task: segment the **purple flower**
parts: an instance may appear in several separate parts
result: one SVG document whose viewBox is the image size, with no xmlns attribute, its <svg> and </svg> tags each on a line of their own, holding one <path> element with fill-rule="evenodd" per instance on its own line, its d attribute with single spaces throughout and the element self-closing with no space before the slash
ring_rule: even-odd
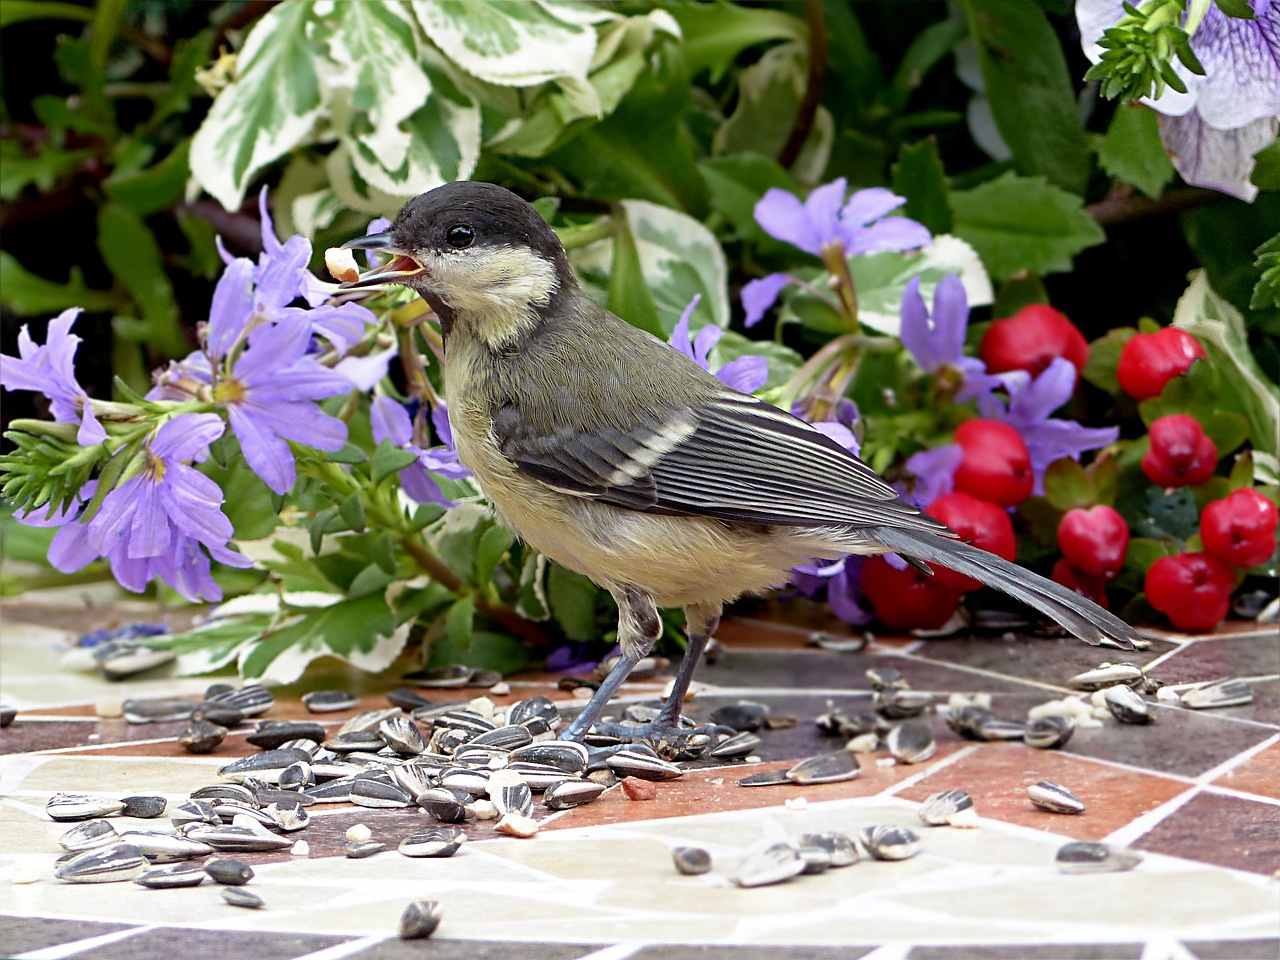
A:
<svg viewBox="0 0 1280 960">
<path fill-rule="evenodd" d="M 932 316 L 927 310 L 920 289 L 920 277 L 913 277 L 906 286 L 900 310 L 901 320 L 899 334 L 901 340 L 923 370 L 934 375 L 948 366 L 962 373 L 963 382 L 956 394 L 957 401 L 967 400 L 1004 385 L 999 378 L 986 372 L 985 364 L 979 359 L 965 356 L 963 352 L 968 319 L 967 297 L 960 279 L 954 275 L 945 275 L 935 287 Z"/>
<path fill-rule="evenodd" d="M 579 674 L 587 674 L 594 670 L 601 659 L 592 653 L 592 648 L 598 648 L 598 645 L 589 643 L 568 643 L 555 649 L 547 656 L 545 666 L 546 671 L 552 673 Z M 615 656 L 621 651 L 616 645 L 613 651 L 605 657 Z"/>
<path fill-rule="evenodd" d="M 710 371 L 709 355 L 723 335 L 723 331 L 713 325 L 706 325 L 699 330 L 695 338 L 691 342 L 689 329 L 691 316 L 702 295 L 696 294 L 683 312 L 668 341 L 671 346 L 697 363 L 702 369 Z M 764 385 L 768 378 L 767 362 L 761 356 L 742 356 L 725 364 L 716 371 L 717 378 L 731 388 L 747 394 L 753 393 Z"/>
<path fill-rule="evenodd" d="M 390 397 L 380 396 L 373 400 L 371 414 L 372 433 L 376 444 L 388 440 L 395 446 L 415 454 L 419 460 L 398 472 L 402 487 L 409 497 L 418 503 L 437 503 L 447 507 L 453 504 L 444 495 L 432 474 L 438 474 L 449 479 L 460 479 L 470 476 L 471 472 L 459 462 L 453 443 L 446 408 L 443 403 L 431 410 L 431 418 L 434 427 L 444 446 L 426 450 L 414 443 L 413 424 L 405 407 Z"/>
<path fill-rule="evenodd" d="M 849 555 L 833 563 L 815 563 L 793 568 L 793 581 L 798 589 L 807 596 L 814 597 L 825 585 L 827 592 L 827 602 L 832 611 L 839 619 L 856 626 L 866 625 L 874 619 L 874 614 L 863 606 L 864 597 L 860 585 L 862 566 L 865 558 L 857 555 Z"/>
<path fill-rule="evenodd" d="M 963 457 L 962 448 L 957 444 L 948 444 L 915 453 L 906 462 L 906 467 L 916 478 L 915 489 L 904 495 L 908 501 L 919 507 L 927 506 L 939 497 L 951 492 L 954 488 L 954 475 Z"/>
<path fill-rule="evenodd" d="M 1175 168 L 1188 184 L 1209 187 L 1251 202 L 1258 190 L 1249 180 L 1254 167 L 1253 155 L 1276 139 L 1280 109 L 1280 5 L 1272 0 L 1251 0 L 1254 19 L 1230 18 L 1214 4 L 1208 4 L 1202 19 L 1190 37 L 1190 46 L 1206 72 L 1203 76 L 1192 73 L 1175 57 L 1170 65 L 1186 86 L 1187 94 L 1167 86 L 1158 99 L 1144 98 L 1141 102 L 1160 112 L 1161 138 Z M 1095 63 L 1102 59 L 1098 39 L 1125 15 L 1121 0 L 1077 0 L 1076 12 L 1085 54 Z"/>
<path fill-rule="evenodd" d="M 93 498 L 97 487 L 97 480 L 91 480 L 74 495 L 73 502 L 64 509 L 54 511 L 52 502 L 33 511 L 17 511 L 14 518 L 24 525 L 35 527 L 59 527 L 52 540 L 47 557 L 51 566 L 60 572 L 71 573 L 79 570 L 99 557 L 99 553 L 89 544 L 87 526 L 78 522 L 86 504 Z"/>
<path fill-rule="evenodd" d="M 885 216 L 907 201 L 884 188 L 870 188 L 857 191 L 845 203 L 846 179 L 839 178 L 813 190 L 805 201 L 784 190 L 772 187 L 754 207 L 754 217 L 767 234 L 817 256 L 845 257 L 885 251 L 901 251 L 921 247 L 931 242 L 930 232 L 920 224 L 907 218 Z M 782 288 L 793 280 L 785 274 L 772 274 L 762 279 L 749 282 L 742 291 L 747 326 L 753 326 L 773 304 Z"/>
<path fill-rule="evenodd" d="M 69 332 L 81 310 L 71 307 L 49 322 L 44 345 L 36 346 L 26 325 L 21 328 L 18 338 L 18 357 L 4 356 L 0 369 L 0 386 L 12 391 L 21 390 L 41 393 L 49 399 L 54 419 L 59 422 L 79 422 L 77 441 L 83 446 L 91 446 L 106 440 L 107 434 L 95 417 L 87 392 L 77 383 L 74 372 L 74 357 L 81 338 Z"/>
<path fill-rule="evenodd" d="M 839 444 L 856 457 L 860 451 L 860 443 L 853 431 L 854 426 L 859 417 L 859 412 L 855 403 L 847 398 L 841 398 L 836 405 L 831 419 L 818 421 L 812 420 L 804 402 L 798 402 L 792 405 L 791 413 L 806 420 L 816 429 Z"/>
<path fill-rule="evenodd" d="M 79 568 L 97 556 L 106 556 L 119 583 L 139 593 L 152 578 L 160 577 L 190 601 L 221 599 L 221 590 L 210 575 L 210 557 L 235 567 L 250 567 L 252 561 L 226 546 L 233 534 L 232 522 L 219 510 L 224 496 L 216 483 L 190 466 L 188 462 L 206 458 L 209 445 L 223 433 L 226 424 L 215 414 L 182 414 L 161 425 L 147 446 L 144 468 L 106 495 L 98 512 L 87 524 L 68 522 L 59 535 L 71 530 L 61 551 L 51 551 L 49 560 L 66 573 Z M 70 519 L 70 510 L 58 519 Z"/>
<path fill-rule="evenodd" d="M 1034 381 L 1026 371 L 1013 371 L 999 375 L 1008 391 L 1007 404 L 996 393 L 978 397 L 979 409 L 983 416 L 1007 423 L 1018 430 L 1026 443 L 1035 475 L 1034 493 L 1043 493 L 1043 476 L 1048 466 L 1064 456 L 1077 460 L 1083 452 L 1100 448 L 1115 442 L 1119 435 L 1119 427 L 1087 428 L 1074 421 L 1051 418 L 1051 414 L 1069 400 L 1075 388 L 1077 375 L 1074 365 L 1062 358 L 1056 358 Z"/>
</svg>

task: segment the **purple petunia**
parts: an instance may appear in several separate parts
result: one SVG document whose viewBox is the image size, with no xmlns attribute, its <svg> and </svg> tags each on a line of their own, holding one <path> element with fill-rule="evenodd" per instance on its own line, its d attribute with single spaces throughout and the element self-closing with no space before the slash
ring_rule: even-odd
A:
<svg viewBox="0 0 1280 960">
<path fill-rule="evenodd" d="M 697 293 L 683 312 L 669 339 L 669 345 L 691 359 L 703 369 L 710 371 L 709 355 L 723 335 L 723 330 L 713 325 L 705 325 L 691 341 L 689 328 L 691 315 L 702 297 Z M 715 374 L 726 385 L 741 392 L 750 394 L 761 388 L 768 380 L 767 362 L 761 356 L 741 356 L 719 367 Z"/>
<path fill-rule="evenodd" d="M 69 332 L 80 312 L 80 308 L 69 308 L 49 322 L 44 345 L 35 345 L 25 324 L 21 329 L 18 338 L 18 357 L 4 356 L 0 369 L 0 385 L 9 390 L 20 390 L 40 393 L 49 398 L 54 419 L 60 422 L 79 422 L 77 441 L 83 446 L 91 446 L 106 440 L 107 434 L 95 416 L 87 393 L 76 381 L 74 370 L 74 357 L 81 338 Z"/>
<path fill-rule="evenodd" d="M 1115 442 L 1119 436 L 1119 427 L 1087 428 L 1074 421 L 1052 418 L 1051 414 L 1069 400 L 1075 388 L 1077 376 L 1076 368 L 1062 357 L 1056 359 L 1034 380 L 1026 371 L 1012 371 L 999 375 L 1008 393 L 1007 403 L 997 393 L 977 397 L 979 409 L 984 417 L 1002 421 L 1016 428 L 1026 442 L 1035 476 L 1034 494 L 1043 493 L 1043 480 L 1046 469 L 1056 460 L 1067 456 L 1077 461 L 1083 452 L 1100 448 Z"/>
<path fill-rule="evenodd" d="M 454 505 L 444 495 L 432 474 L 438 474 L 449 479 L 461 479 L 471 476 L 471 471 L 460 463 L 452 441 L 452 435 L 444 403 L 431 409 L 432 424 L 443 443 L 441 447 L 425 449 L 414 443 L 413 423 L 405 407 L 390 397 L 378 396 L 372 402 L 371 423 L 374 442 L 380 443 L 387 439 L 395 446 L 415 454 L 419 460 L 398 472 L 402 487 L 409 497 L 418 503 L 436 503 L 448 507 Z"/>
</svg>

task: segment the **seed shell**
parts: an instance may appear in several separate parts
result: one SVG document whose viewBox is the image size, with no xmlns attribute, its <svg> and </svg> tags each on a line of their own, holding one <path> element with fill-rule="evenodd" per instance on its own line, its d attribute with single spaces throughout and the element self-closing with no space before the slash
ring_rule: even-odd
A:
<svg viewBox="0 0 1280 960">
<path fill-rule="evenodd" d="M 1143 860 L 1141 855 L 1131 850 L 1097 842 L 1085 842 L 1077 841 L 1068 843 L 1058 850 L 1055 859 L 1060 871 L 1069 874 L 1117 872 L 1130 870 Z"/>
<path fill-rule="evenodd" d="M 684 875 L 700 875 L 710 872 L 712 865 L 711 856 L 704 848 L 679 846 L 672 849 L 673 862 L 678 872 Z"/>
<path fill-rule="evenodd" d="M 860 839 L 864 847 L 874 859 L 892 861 L 908 859 L 919 853 L 920 847 L 918 836 L 908 828 L 895 825 L 866 826 L 860 833 Z"/>
<path fill-rule="evenodd" d="M 188 862 L 179 862 L 151 868 L 134 878 L 134 882 L 148 888 L 159 889 L 198 886 L 206 880 L 208 875 L 201 865 Z"/>
<path fill-rule="evenodd" d="M 814 756 L 802 761 L 787 770 L 785 776 L 791 782 L 804 785 L 845 781 L 857 778 L 861 772 L 857 757 L 854 753 L 844 750 Z"/>
<path fill-rule="evenodd" d="M 264 901 L 257 895 L 250 891 L 234 886 L 222 887 L 221 894 L 222 898 L 230 905 L 249 909 L 258 909 L 264 906 Z"/>
<path fill-rule="evenodd" d="M 139 849 L 131 844 L 118 842 L 74 855 L 55 868 L 55 877 L 66 882 L 81 883 L 114 882 L 132 880 L 146 870 L 148 862 Z"/>
<path fill-rule="evenodd" d="M 1050 812 L 1065 814 L 1079 814 L 1086 810 L 1085 804 L 1081 801 L 1066 787 L 1049 781 L 1041 781 L 1027 787 L 1027 796 L 1035 806 Z"/>
<path fill-rule="evenodd" d="M 400 922 L 400 937 L 407 940 L 427 938 L 437 929 L 441 921 L 441 913 L 438 901 L 432 900 L 419 900 L 409 904 L 402 915 Z"/>
<path fill-rule="evenodd" d="M 1024 740 L 1028 745 L 1038 749 L 1059 749 L 1071 739 L 1076 726 L 1072 718 L 1060 715 L 1047 715 L 1036 719 L 1027 724 L 1024 733 Z"/>
<path fill-rule="evenodd" d="M 800 874 L 805 868 L 805 863 L 796 848 L 786 843 L 777 843 L 749 854 L 739 866 L 730 879 L 738 887 L 756 887 L 782 882 Z"/>
</svg>

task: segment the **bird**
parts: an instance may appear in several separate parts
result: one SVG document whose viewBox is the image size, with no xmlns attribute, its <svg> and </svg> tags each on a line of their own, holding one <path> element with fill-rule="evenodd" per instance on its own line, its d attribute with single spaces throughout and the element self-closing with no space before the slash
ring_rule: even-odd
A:
<svg viewBox="0 0 1280 960">
<path fill-rule="evenodd" d="M 534 549 L 607 590 L 617 602 L 619 656 L 600 688 L 561 736 L 582 741 L 638 661 L 648 655 L 663 631 L 659 608 L 682 607 L 686 617 L 687 649 L 670 694 L 642 735 L 659 739 L 677 727 L 691 678 L 728 602 L 785 584 L 794 566 L 856 554 L 895 554 L 930 573 L 932 563 L 971 576 L 1026 603 L 1088 643 L 1133 649 L 1133 628 L 1101 607 L 1052 581 L 958 539 L 948 527 L 905 500 L 869 466 L 807 422 L 761 399 L 736 391 L 656 337 L 617 317 L 585 293 L 555 232 L 528 202 L 499 185 L 458 180 L 409 200 L 387 230 L 344 243 L 343 248 L 382 252 L 390 259 L 339 285 L 345 290 L 397 283 L 418 292 L 439 318 L 444 347 L 443 392 L 458 459 L 469 469 L 498 518 Z"/>
</svg>

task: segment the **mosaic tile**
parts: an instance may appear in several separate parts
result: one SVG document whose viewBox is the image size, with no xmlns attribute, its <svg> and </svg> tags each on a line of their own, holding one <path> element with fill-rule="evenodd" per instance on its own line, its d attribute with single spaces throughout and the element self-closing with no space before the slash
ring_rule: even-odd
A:
<svg viewBox="0 0 1280 960">
<path fill-rule="evenodd" d="M 1214 780 L 1214 785 L 1247 793 L 1252 793 L 1280 800 L 1280 741 L 1263 750 L 1248 760 Z"/>
<path fill-rule="evenodd" d="M 1173 644 L 1155 640 L 1148 651 L 1122 651 L 1090 646 L 1070 637 L 1054 638 L 955 637 L 928 641 L 916 654 L 923 659 L 960 664 L 968 667 L 1069 689 L 1068 680 L 1074 675 L 1093 668 L 1106 661 L 1144 664 L 1176 648 Z"/>
<path fill-rule="evenodd" d="M 126 939 L 75 954 L 76 960 L 137 960 L 141 957 L 251 957 L 255 960 L 292 960 L 346 942 L 349 938 L 298 933 L 268 933 L 231 930 L 205 930 L 186 928 L 163 927 L 144 931 Z"/>
<path fill-rule="evenodd" d="M 822 946 L 797 944 L 793 946 L 776 947 L 757 945 L 723 945 L 671 943 L 645 946 L 630 956 L 630 960 L 858 960 L 875 950 L 875 946 Z"/>
<path fill-rule="evenodd" d="M 3 949 L 6 955 L 11 956 L 130 929 L 136 924 L 53 919 L 40 917 L 6 915 L 0 917 L 0 929 L 3 935 Z"/>
<path fill-rule="evenodd" d="M 1207 941 L 1185 943 L 1184 947 L 1194 956 L 1200 960 L 1274 960 L 1280 956 L 1280 939 L 1268 939 Z"/>
<path fill-rule="evenodd" d="M 1228 677 L 1247 677 L 1274 676 L 1280 673 L 1280 647 L 1273 633 L 1269 636 L 1243 636 L 1204 640 L 1184 645 L 1152 670 L 1152 674 L 1167 683 L 1176 684 L 1207 681 Z"/>
<path fill-rule="evenodd" d="M 1132 844 L 1135 848 L 1171 854 L 1199 861 L 1270 876 L 1280 869 L 1280 807 L 1230 796 L 1200 793 Z"/>
<path fill-rule="evenodd" d="M 1144 954 L 1143 943 L 1085 943 L 1081 944 L 979 944 L 960 946 L 916 946 L 907 955 L 907 960 L 1139 960 Z"/>
<path fill-rule="evenodd" d="M 425 957 L 435 960 L 530 960 L 531 952 L 529 944 L 511 941 L 450 940 L 437 933 L 429 942 L 389 939 L 348 955 L 343 960 L 421 960 Z M 536 945 L 536 960 L 577 960 L 597 951 L 600 945 L 543 942 Z"/>
</svg>

